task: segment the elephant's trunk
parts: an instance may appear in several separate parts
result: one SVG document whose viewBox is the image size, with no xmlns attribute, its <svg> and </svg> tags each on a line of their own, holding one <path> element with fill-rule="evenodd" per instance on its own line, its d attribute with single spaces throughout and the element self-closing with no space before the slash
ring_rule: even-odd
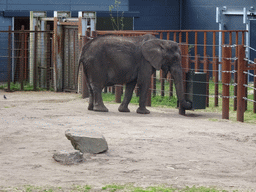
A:
<svg viewBox="0 0 256 192">
<path fill-rule="evenodd" d="M 182 69 L 179 65 L 175 65 L 173 66 L 175 67 L 171 68 L 171 72 L 174 79 L 175 86 L 177 95 L 179 102 L 179 114 L 184 115 L 185 115 L 185 110 L 189 110 L 192 109 L 192 103 L 188 101 L 185 100 L 184 88 L 183 81 L 183 74 Z"/>
</svg>

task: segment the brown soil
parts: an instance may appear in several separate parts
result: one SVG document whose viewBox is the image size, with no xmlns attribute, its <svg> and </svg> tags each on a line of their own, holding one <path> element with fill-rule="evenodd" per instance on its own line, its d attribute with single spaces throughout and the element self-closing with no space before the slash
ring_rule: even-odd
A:
<svg viewBox="0 0 256 192">
<path fill-rule="evenodd" d="M 24 185 L 69 187 L 73 185 L 90 185 L 96 188 L 115 183 L 120 184 L 132 183 L 137 186 L 146 186 L 164 184 L 171 185 L 175 187 L 196 186 L 214 186 L 220 189 L 235 190 L 256 190 L 256 125 L 221 120 L 221 114 L 188 111 L 186 116 L 178 115 L 178 109 L 156 108 L 149 108 L 152 114 L 142 115 L 135 113 L 137 106 L 130 105 L 131 113 L 119 113 L 117 104 L 106 104 L 110 112 L 106 113 L 101 113 L 87 110 L 88 103 L 77 94 L 45 92 L 21 92 L 7 93 L 0 90 L 0 186 L 0 190 L 9 187 L 15 187 Z M 70 166 L 58 164 L 52 157 L 56 151 L 69 150 L 73 148 L 70 142 L 65 136 L 65 131 L 70 128 L 83 129 L 100 132 L 105 136 L 110 149 L 105 153 L 94 155 L 84 155 L 86 159 L 84 163 Z M 7 100 L 2 97 L 5 93 Z M 212 122 L 211 119 L 218 119 Z"/>
</svg>

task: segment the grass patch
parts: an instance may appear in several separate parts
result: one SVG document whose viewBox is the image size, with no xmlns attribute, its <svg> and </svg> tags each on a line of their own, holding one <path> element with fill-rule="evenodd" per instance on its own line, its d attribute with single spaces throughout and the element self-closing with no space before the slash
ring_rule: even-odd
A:
<svg viewBox="0 0 256 192">
<path fill-rule="evenodd" d="M 15 83 L 11 82 L 10 86 L 10 90 L 13 91 L 21 91 L 21 84 L 19 83 Z M 23 90 L 26 91 L 34 91 L 34 89 L 33 85 L 27 82 L 24 82 L 23 86 Z M 0 89 L 5 90 L 9 89 L 8 88 L 8 84 L 7 83 L 2 85 L 1 84 Z M 37 87 L 36 90 L 37 91 L 45 91 L 48 89 L 44 88 Z M 54 89 L 52 88 L 50 88 L 50 91 L 54 91 Z"/>
<path fill-rule="evenodd" d="M 177 106 L 177 100 L 175 87 L 173 87 L 173 97 L 165 96 L 164 97 L 160 96 L 160 91 L 156 91 L 156 96 L 151 98 L 151 106 L 154 107 L 165 107 L 176 108 Z M 213 112 L 222 113 L 222 98 L 218 98 L 218 106 L 216 107 L 214 103 L 215 98 L 210 96 L 212 96 L 215 94 L 215 85 L 213 81 L 214 80 L 210 80 L 209 85 L 209 107 L 205 107 L 207 108 L 202 110 L 198 110 L 196 111 L 207 112 Z M 256 115 L 253 111 L 253 102 L 248 101 L 247 104 L 247 111 L 245 111 L 244 116 L 244 122 L 248 123 L 252 123 L 256 124 Z M 237 117 L 236 118 L 237 113 L 234 109 L 234 99 L 230 98 L 229 110 L 229 116 L 231 121 L 236 121 Z M 115 103 L 115 95 L 110 93 L 102 93 L 103 101 L 108 102 Z M 132 99 L 130 103 L 139 105 L 139 97 L 137 97 L 134 93 Z M 169 95 L 169 82 L 165 81 L 165 95 Z M 253 95 L 251 94 L 253 90 L 252 88 L 248 88 L 248 99 L 253 100 Z M 219 97 L 222 93 L 222 84 L 220 81 L 218 84 L 218 89 Z M 161 84 L 159 80 L 156 80 L 156 89 L 159 90 L 161 89 Z M 234 86 L 230 86 L 230 97 L 233 97 L 234 95 Z M 121 100 L 123 100 L 123 96 L 122 94 Z M 253 84 L 249 86 L 253 87 Z"/>
<path fill-rule="evenodd" d="M 102 187 L 102 190 L 110 192 L 120 191 L 139 192 L 228 192 L 225 190 L 219 190 L 214 188 L 202 187 L 194 187 L 196 186 L 191 187 L 187 187 L 183 189 L 179 189 L 171 187 L 161 186 L 152 186 L 144 188 L 140 187 L 135 187 L 132 185 L 108 185 L 104 187 Z"/>
<path fill-rule="evenodd" d="M 70 187 L 65 188 L 59 187 L 43 187 L 28 185 L 26 185 L 22 187 L 17 187 L 1 188 L 0 186 L 0 191 L 5 192 L 9 191 L 24 192 L 76 192 L 88 192 L 92 191 L 113 192 L 164 192 L 226 192 L 230 191 L 215 189 L 217 188 L 206 187 L 200 186 L 202 187 L 198 187 L 192 186 L 194 187 L 177 188 L 171 187 L 164 185 L 155 186 L 143 187 L 136 187 L 132 184 L 121 185 L 117 184 L 110 184 L 112 185 L 107 185 L 103 187 L 100 189 L 95 189 L 92 187 L 88 185 L 74 185 Z M 233 192 L 240 192 L 237 190 L 233 190 Z"/>
</svg>

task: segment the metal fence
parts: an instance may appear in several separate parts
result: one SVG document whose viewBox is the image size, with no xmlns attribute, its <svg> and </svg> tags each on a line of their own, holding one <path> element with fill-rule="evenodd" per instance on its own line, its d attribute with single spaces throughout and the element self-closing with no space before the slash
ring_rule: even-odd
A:
<svg viewBox="0 0 256 192">
<path fill-rule="evenodd" d="M 2 66 L 6 67 L 5 71 L 7 71 L 8 86 L 7 91 L 11 91 L 11 82 L 20 84 L 20 90 L 24 90 L 24 86 L 33 86 L 33 90 L 38 90 L 39 88 L 43 88 L 48 90 L 54 87 L 53 80 L 54 80 L 53 76 L 52 55 L 52 33 L 50 30 L 44 31 L 30 31 L 24 30 L 24 25 L 21 30 L 17 31 L 12 31 L 10 26 L 9 31 L 0 31 L 0 35 L 5 37 L 2 47 L 4 47 L 4 54 L 0 55 Z"/>
</svg>

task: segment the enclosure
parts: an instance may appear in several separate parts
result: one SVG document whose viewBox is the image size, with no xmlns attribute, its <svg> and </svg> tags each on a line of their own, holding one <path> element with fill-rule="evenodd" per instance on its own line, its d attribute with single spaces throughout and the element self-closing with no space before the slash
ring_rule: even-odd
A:
<svg viewBox="0 0 256 192">
<path fill-rule="evenodd" d="M 206 78 L 205 82 L 201 82 L 196 86 L 204 85 L 206 90 L 199 94 L 187 91 L 187 97 L 196 96 L 206 100 L 205 106 L 209 108 L 209 102 L 213 102 L 214 106 L 218 106 L 221 99 L 223 118 L 228 120 L 230 106 L 233 106 L 233 110 L 238 111 L 237 116 L 237 121 L 243 121 L 243 114 L 247 107 L 256 114 L 256 81 L 255 62 L 246 58 L 248 51 L 256 51 L 256 50 L 245 45 L 245 40 L 246 30 L 163 30 L 137 31 L 103 31 L 95 30 L 95 12 L 79 12 L 78 18 L 68 18 L 68 12 L 60 12 L 56 11 L 51 19 L 32 12 L 34 20 L 33 24 L 34 30 L 25 30 L 23 26 L 19 31 L 1 31 L 0 34 L 8 43 L 8 49 L 2 52 L 1 61 L 8 63 L 8 86 L 7 90 L 10 91 L 10 82 L 20 82 L 20 89 L 23 90 L 24 84 L 28 84 L 33 85 L 33 90 L 40 88 L 51 90 L 69 92 L 77 92 L 82 93 L 83 98 L 88 97 L 88 92 L 86 84 L 86 79 L 78 68 L 78 60 L 80 51 L 83 45 L 93 37 L 108 34 L 126 36 L 135 36 L 147 34 L 152 34 L 161 39 L 173 40 L 179 43 L 181 49 L 184 83 L 185 87 L 191 81 L 186 78 L 188 72 L 193 71 L 196 73 L 201 72 L 206 74 Z M 161 70 L 159 75 L 153 74 L 152 76 L 150 89 L 148 93 L 148 106 L 151 106 L 151 97 L 157 95 L 173 97 L 175 92 L 172 78 L 170 74 L 164 74 Z M 116 94 L 116 102 L 121 102 L 121 96 L 123 92 L 122 85 L 116 85 L 115 87 L 105 88 L 104 92 L 111 92 Z M 156 82 L 160 82 L 160 88 L 157 88 Z M 138 95 L 137 89 L 135 92 Z"/>
</svg>

